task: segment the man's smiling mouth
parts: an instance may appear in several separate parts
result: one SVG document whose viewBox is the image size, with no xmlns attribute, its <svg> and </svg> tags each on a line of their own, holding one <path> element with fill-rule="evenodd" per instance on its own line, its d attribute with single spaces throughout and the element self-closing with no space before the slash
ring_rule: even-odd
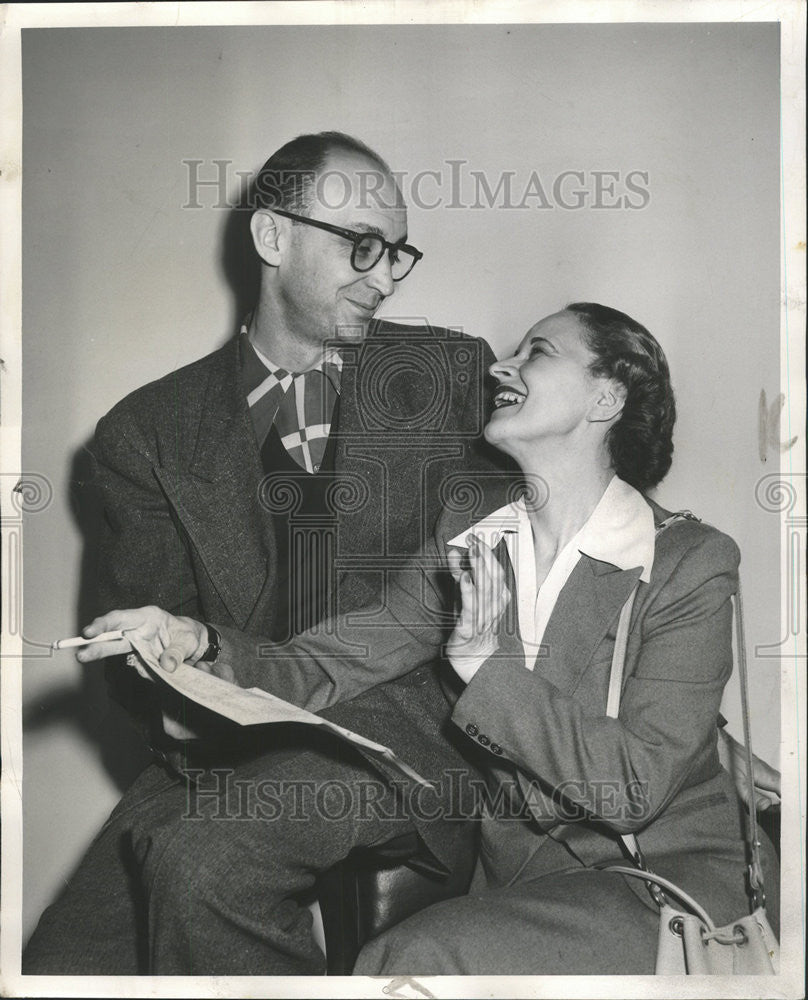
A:
<svg viewBox="0 0 808 1000">
<path fill-rule="evenodd" d="M 354 300 L 348 299 L 349 303 L 350 303 L 356 308 L 369 313 L 373 313 L 378 307 L 378 303 L 374 304 L 368 304 Z"/>
</svg>

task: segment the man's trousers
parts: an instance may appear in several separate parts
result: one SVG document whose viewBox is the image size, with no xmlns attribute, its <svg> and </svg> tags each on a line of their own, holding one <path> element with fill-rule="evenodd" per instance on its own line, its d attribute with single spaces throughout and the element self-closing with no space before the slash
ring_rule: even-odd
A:
<svg viewBox="0 0 808 1000">
<path fill-rule="evenodd" d="M 228 768 L 191 772 L 192 783 L 156 764 L 149 766 L 123 796 L 59 899 L 45 911 L 23 955 L 23 974 L 130 975 L 134 974 L 239 975 L 322 974 L 325 970 L 325 958 L 312 936 L 311 910 L 298 898 L 312 889 L 317 875 L 346 857 L 353 848 L 379 844 L 413 830 L 413 815 L 426 804 L 383 777 L 351 746 L 309 726 L 279 734 L 284 746 Z M 457 773 L 452 773 L 438 796 L 429 801 L 429 817 L 452 808 L 458 841 L 466 839 L 471 823 L 459 817 Z M 439 814 L 433 822 L 448 822 Z"/>
</svg>

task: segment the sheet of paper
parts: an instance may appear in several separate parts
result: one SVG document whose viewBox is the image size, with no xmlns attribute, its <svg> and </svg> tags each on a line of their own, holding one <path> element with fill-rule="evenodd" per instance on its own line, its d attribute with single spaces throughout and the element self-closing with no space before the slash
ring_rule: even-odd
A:
<svg viewBox="0 0 808 1000">
<path fill-rule="evenodd" d="M 286 722 L 301 723 L 320 726 L 366 751 L 382 758 L 411 779 L 423 785 L 431 784 L 398 757 L 389 748 L 350 731 L 317 715 L 278 698 L 270 693 L 258 688 L 244 689 L 185 663 L 181 664 L 172 673 L 164 670 L 147 645 L 138 639 L 133 631 L 125 635 L 137 653 L 155 676 L 181 694 L 198 704 L 242 726 L 247 726 Z"/>
</svg>

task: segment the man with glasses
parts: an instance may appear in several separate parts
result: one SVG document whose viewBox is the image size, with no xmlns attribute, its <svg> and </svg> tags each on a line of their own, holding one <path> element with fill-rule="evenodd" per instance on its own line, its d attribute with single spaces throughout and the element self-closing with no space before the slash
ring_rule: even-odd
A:
<svg viewBox="0 0 808 1000">
<path fill-rule="evenodd" d="M 363 143 L 339 133 L 300 136 L 275 152 L 256 178 L 251 233 L 261 270 L 258 299 L 236 338 L 214 353 L 131 394 L 99 422 L 93 449 L 105 515 L 99 578 L 99 610 L 156 605 L 208 624 L 202 662 L 214 666 L 223 640 L 217 624 L 277 645 L 337 613 L 382 606 L 388 578 L 430 535 L 443 504 L 496 469 L 480 444 L 485 408 L 483 377 L 494 356 L 484 342 L 449 331 L 373 321 L 374 313 L 423 255 L 408 242 L 406 208 L 388 165 Z M 136 672 L 134 662 L 111 671 L 120 694 L 157 718 L 150 740 L 157 758 L 127 791 L 58 901 L 46 911 L 25 952 L 23 970 L 26 974 L 317 974 L 326 966 L 312 935 L 310 913 L 296 897 L 351 850 L 411 834 L 419 861 L 438 870 L 452 869 L 471 825 L 441 819 L 447 809 L 468 809 L 456 776 L 469 768 L 444 731 L 449 711 L 435 667 L 426 668 L 327 710 L 328 718 L 390 747 L 435 786 L 414 798 L 396 771 L 384 776 L 348 745 L 308 728 L 270 727 L 250 736 L 181 701 L 174 703 Z M 81 660 L 120 653 L 120 642 L 78 653 Z"/>
</svg>

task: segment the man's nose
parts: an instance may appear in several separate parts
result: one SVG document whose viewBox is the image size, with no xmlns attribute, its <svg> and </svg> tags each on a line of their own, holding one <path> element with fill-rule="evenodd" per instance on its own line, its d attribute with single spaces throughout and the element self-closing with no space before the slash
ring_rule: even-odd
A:
<svg viewBox="0 0 808 1000">
<path fill-rule="evenodd" d="M 387 254 L 385 252 L 380 259 L 367 274 L 366 280 L 381 296 L 386 297 L 390 296 L 395 290 L 395 284 L 392 277 L 391 263 Z"/>
</svg>

